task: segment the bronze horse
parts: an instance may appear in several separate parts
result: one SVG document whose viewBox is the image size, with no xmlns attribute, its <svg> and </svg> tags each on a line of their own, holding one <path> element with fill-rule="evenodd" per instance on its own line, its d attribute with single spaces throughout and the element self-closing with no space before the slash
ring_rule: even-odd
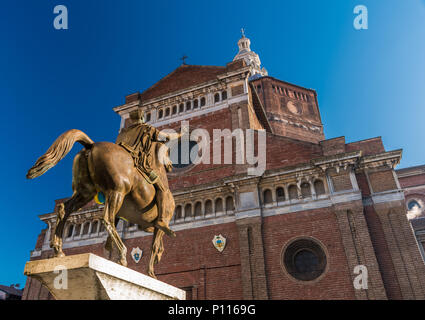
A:
<svg viewBox="0 0 425 320">
<path fill-rule="evenodd" d="M 73 179 L 72 183 L 73 193 L 72 197 L 58 206 L 56 227 L 50 245 L 54 250 L 55 257 L 65 256 L 62 250 L 62 238 L 65 224 L 70 214 L 78 210 L 92 200 L 99 191 L 105 195 L 104 215 L 102 221 L 109 235 L 104 248 L 112 252 L 112 242 L 117 247 L 120 256 L 118 262 L 126 267 L 127 263 L 126 255 L 127 250 L 122 240 L 116 230 L 116 221 L 121 218 L 138 225 L 140 230 L 154 233 L 148 270 L 150 276 L 156 278 L 154 272 L 154 264 L 159 262 L 164 251 L 163 240 L 164 232 L 154 227 L 158 212 L 155 197 L 156 191 L 155 186 L 149 183 L 136 169 L 132 156 L 123 148 L 116 144 L 108 142 L 94 143 L 86 134 L 79 130 L 72 129 L 59 136 L 45 154 L 38 159 L 36 163 L 27 173 L 27 178 L 32 179 L 38 177 L 57 164 L 72 148 L 75 142 L 81 143 L 85 148 L 76 155 L 73 164 Z M 163 184 L 168 191 L 164 204 L 166 208 L 165 220 L 168 224 L 174 212 L 175 203 L 172 195 L 168 188 L 168 182 L 164 165 L 165 157 L 168 157 L 168 150 L 163 143 L 153 142 L 155 153 L 152 167 L 158 172 Z"/>
</svg>

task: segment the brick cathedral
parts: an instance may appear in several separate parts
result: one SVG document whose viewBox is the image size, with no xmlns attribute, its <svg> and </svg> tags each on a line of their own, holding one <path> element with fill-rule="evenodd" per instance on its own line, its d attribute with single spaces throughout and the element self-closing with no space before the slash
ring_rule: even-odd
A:
<svg viewBox="0 0 425 320">
<path fill-rule="evenodd" d="M 189 299 L 425 299 L 425 267 L 424 263 L 425 233 L 425 166 L 394 170 L 403 155 L 401 150 L 385 151 L 381 137 L 346 143 L 344 136 L 325 140 L 316 91 L 271 77 L 262 66 L 258 55 L 250 49 L 250 40 L 243 35 L 238 43 L 239 51 L 233 60 L 224 66 L 182 65 L 142 93 L 137 92 L 126 97 L 124 104 L 113 109 L 121 118 L 121 128 L 130 125 L 129 113 L 139 107 L 144 111 L 146 122 L 160 129 L 179 129 L 182 121 L 189 121 L 190 130 L 202 127 L 213 137 L 213 129 L 265 130 L 266 139 L 266 161 L 264 174 L 255 176 L 247 173 L 248 164 L 222 163 L 176 164 L 168 178 L 177 206 L 170 226 L 177 234 L 177 238 L 164 237 L 165 252 L 159 265 L 155 268 L 158 279 L 185 290 Z M 103 206 L 92 202 L 71 215 L 64 233 L 64 252 L 68 255 L 89 252 L 108 258 L 104 245 L 107 235 L 100 220 Z M 152 235 L 125 221 L 119 221 L 118 231 L 128 249 L 128 267 L 146 274 Z M 39 236 L 30 260 L 52 257 L 49 241 L 56 222 L 56 207 L 53 212 L 39 216 L 47 225 Z M 28 278 L 22 299 L 54 299 L 37 280 Z M 355 286 L 358 275 L 366 276 L 360 288 Z M 131 255 L 134 248 L 142 250 L 140 260 Z M 225 245 L 220 248 L 213 242 L 219 235 Z M 233 151 L 241 147 L 233 142 Z"/>
</svg>

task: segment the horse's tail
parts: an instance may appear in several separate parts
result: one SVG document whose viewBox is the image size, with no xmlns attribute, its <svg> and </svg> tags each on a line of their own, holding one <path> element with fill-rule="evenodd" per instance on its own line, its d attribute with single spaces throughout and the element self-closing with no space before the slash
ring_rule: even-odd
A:
<svg viewBox="0 0 425 320">
<path fill-rule="evenodd" d="M 79 130 L 73 129 L 64 133 L 56 139 L 56 140 L 47 151 L 46 153 L 37 160 L 34 166 L 30 169 L 26 175 L 27 179 L 32 179 L 42 175 L 48 170 L 53 167 L 62 159 L 67 155 L 72 148 L 76 141 L 77 142 L 81 143 L 85 148 L 89 149 L 93 146 L 94 142 L 83 132 Z"/>
</svg>

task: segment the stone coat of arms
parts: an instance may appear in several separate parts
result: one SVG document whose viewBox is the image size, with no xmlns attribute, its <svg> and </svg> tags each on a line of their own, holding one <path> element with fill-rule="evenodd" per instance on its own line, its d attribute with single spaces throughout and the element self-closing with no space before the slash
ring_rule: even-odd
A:
<svg viewBox="0 0 425 320">
<path fill-rule="evenodd" d="M 220 252 L 222 252 L 224 249 L 226 245 L 226 238 L 224 237 L 220 234 L 221 235 L 215 235 L 212 241 L 215 248 Z"/>
<path fill-rule="evenodd" d="M 133 248 L 131 252 L 131 255 L 133 259 L 136 263 L 138 263 L 142 257 L 143 253 L 143 252 L 138 246 L 137 248 Z"/>
</svg>

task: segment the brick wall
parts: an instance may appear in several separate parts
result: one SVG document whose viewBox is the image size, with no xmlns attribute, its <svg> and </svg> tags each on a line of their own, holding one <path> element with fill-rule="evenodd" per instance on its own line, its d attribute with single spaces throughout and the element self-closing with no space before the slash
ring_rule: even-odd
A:
<svg viewBox="0 0 425 320">
<path fill-rule="evenodd" d="M 287 83 L 270 77 L 263 77 L 252 82 L 264 107 L 269 120 L 275 134 L 284 136 L 303 141 L 308 141 L 316 143 L 324 139 L 320 115 L 314 91 Z M 296 114 L 287 109 L 287 102 L 292 102 L 299 109 L 299 114 Z M 314 131 L 304 128 L 302 125 L 306 127 L 315 126 L 321 130 Z M 295 96 L 293 92 L 304 95 L 303 97 Z M 304 96 L 305 94 L 308 98 L 308 102 Z M 292 125 L 297 122 L 299 125 Z M 288 94 L 286 94 L 285 89 L 287 90 Z"/>
<path fill-rule="evenodd" d="M 381 137 L 376 137 L 378 138 L 374 138 L 355 142 L 347 144 L 346 145 L 346 152 L 359 151 L 361 150 L 363 153 L 363 155 L 367 155 L 380 153 L 385 151 Z"/>
<path fill-rule="evenodd" d="M 404 188 L 414 186 L 424 186 L 424 190 L 425 188 L 425 174 L 421 174 L 419 175 L 403 177 L 399 177 L 399 181 L 402 188 Z"/>
<path fill-rule="evenodd" d="M 319 142 L 321 146 L 323 151 L 323 155 L 326 156 L 334 155 L 345 152 L 345 137 L 337 137 L 339 138 L 330 139 Z"/>
<path fill-rule="evenodd" d="M 353 188 L 350 177 L 349 173 L 344 171 L 339 172 L 341 173 L 333 173 L 331 176 L 333 187 L 336 192 L 347 190 L 352 190 Z"/>
<path fill-rule="evenodd" d="M 369 180 L 371 184 L 372 189 L 374 193 L 390 190 L 398 189 L 394 178 L 392 170 L 384 170 L 386 171 L 373 172 L 369 173 Z"/>
<path fill-rule="evenodd" d="M 355 299 L 353 286 L 351 282 L 349 270 L 335 215 L 331 209 L 318 209 L 309 211 L 299 212 L 269 217 L 264 218 L 263 226 L 266 273 L 270 299 Z M 328 269 L 323 276 L 318 280 L 308 284 L 293 280 L 282 270 L 281 261 L 281 255 L 284 245 L 296 237 L 313 237 L 323 244 L 328 254 Z"/>
</svg>

